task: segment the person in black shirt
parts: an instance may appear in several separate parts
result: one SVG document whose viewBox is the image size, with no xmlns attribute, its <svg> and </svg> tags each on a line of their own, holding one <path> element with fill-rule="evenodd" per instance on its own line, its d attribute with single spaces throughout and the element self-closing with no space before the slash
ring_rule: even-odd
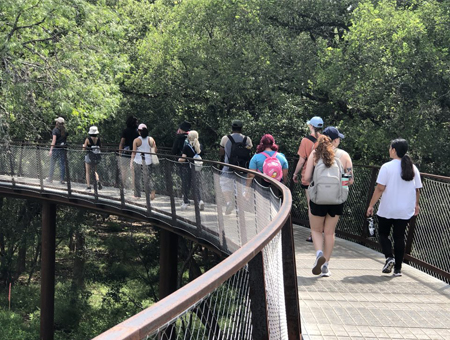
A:
<svg viewBox="0 0 450 340">
<path fill-rule="evenodd" d="M 131 154 L 133 147 L 133 141 L 139 137 L 138 128 L 138 119 L 133 116 L 129 116 L 126 121 L 126 125 L 127 127 L 123 130 L 119 146 L 119 151 L 120 155 L 119 160 L 122 182 L 125 188 L 127 182 L 126 182 L 129 172 L 129 166 Z"/>
<path fill-rule="evenodd" d="M 177 134 L 176 136 L 173 144 L 171 153 L 172 155 L 181 156 L 185 143 L 188 133 L 191 128 L 191 123 L 184 121 L 179 125 L 179 129 L 177 130 Z"/>
<path fill-rule="evenodd" d="M 52 140 L 50 149 L 49 153 L 50 159 L 50 168 L 49 175 L 46 181 L 49 183 L 52 183 L 55 166 L 55 164 L 58 160 L 60 168 L 60 183 L 65 185 L 65 152 L 66 142 L 68 134 L 65 129 L 65 121 L 63 117 L 59 117 L 55 120 L 56 124 L 55 127 L 52 131 Z"/>
<path fill-rule="evenodd" d="M 195 178 L 193 185 L 195 192 L 198 196 L 199 209 L 204 211 L 204 203 L 201 197 L 201 192 L 200 188 L 201 184 L 200 177 L 201 179 L 201 171 L 194 171 L 194 160 L 188 160 L 184 157 L 194 158 L 195 155 L 199 155 L 201 157 L 203 154 L 203 148 L 198 139 L 198 135 L 197 131 L 193 130 L 188 133 L 187 138 L 187 142 L 184 146 L 182 150 L 181 158 L 178 159 L 179 162 L 187 162 L 187 164 L 182 164 L 181 169 L 182 186 L 183 196 L 183 202 L 181 206 L 181 210 L 186 210 L 190 204 L 189 198 L 189 194 L 191 187 L 192 180 L 192 176 L 196 177 Z"/>
</svg>

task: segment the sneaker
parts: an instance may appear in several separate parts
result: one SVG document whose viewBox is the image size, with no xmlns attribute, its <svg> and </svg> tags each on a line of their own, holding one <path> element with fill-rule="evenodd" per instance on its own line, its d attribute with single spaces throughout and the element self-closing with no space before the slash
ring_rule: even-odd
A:
<svg viewBox="0 0 450 340">
<path fill-rule="evenodd" d="M 200 199 L 199 204 L 199 210 L 202 211 L 204 210 L 204 205 L 205 205 L 202 199 L 201 201 Z"/>
<path fill-rule="evenodd" d="M 331 273 L 327 265 L 323 265 L 321 268 L 320 278 L 321 277 L 328 277 L 332 274 Z"/>
<path fill-rule="evenodd" d="M 231 213 L 233 210 L 233 204 L 232 206 L 231 202 L 227 202 L 226 207 L 226 209 L 225 214 L 227 215 L 231 214 Z"/>
<path fill-rule="evenodd" d="M 48 178 L 46 178 L 45 181 L 47 183 L 53 183 L 53 180 Z"/>
<path fill-rule="evenodd" d="M 398 277 L 402 276 L 402 273 L 400 269 L 395 269 L 394 272 L 393 276 Z"/>
<path fill-rule="evenodd" d="M 395 263 L 395 259 L 391 257 L 388 257 L 386 260 L 385 265 L 383 267 L 382 272 L 385 273 L 391 273 Z"/>
<path fill-rule="evenodd" d="M 90 186 L 85 189 L 87 191 L 91 191 L 92 189 Z"/>
<path fill-rule="evenodd" d="M 187 203 L 182 203 L 181 208 L 181 210 L 186 210 L 189 206 L 191 204 Z"/>
<path fill-rule="evenodd" d="M 306 240 L 308 242 L 313 242 L 311 234 Z"/>
<path fill-rule="evenodd" d="M 61 179 L 60 184 L 66 184 L 66 183 L 63 179 L 62 181 Z"/>
<path fill-rule="evenodd" d="M 312 273 L 315 275 L 317 275 L 321 274 L 321 269 L 322 265 L 326 262 L 325 256 L 324 258 L 323 253 L 319 253 L 319 254 L 316 258 L 314 265 L 312 269 Z"/>
</svg>

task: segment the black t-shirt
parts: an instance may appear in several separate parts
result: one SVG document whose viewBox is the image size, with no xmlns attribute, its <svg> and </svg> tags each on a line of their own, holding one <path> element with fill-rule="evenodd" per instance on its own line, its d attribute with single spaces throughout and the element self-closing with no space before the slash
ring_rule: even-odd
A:
<svg viewBox="0 0 450 340">
<path fill-rule="evenodd" d="M 138 134 L 137 128 L 132 128 L 128 127 L 123 130 L 121 138 L 125 138 L 125 142 L 123 148 L 126 150 L 132 150 L 133 148 L 133 142 L 138 136 L 139 138 L 139 132 Z"/>
<path fill-rule="evenodd" d="M 183 152 L 184 147 L 186 138 L 187 138 L 188 133 L 184 133 L 182 134 L 177 134 L 172 147 L 172 154 L 174 155 L 181 156 Z"/>
<path fill-rule="evenodd" d="M 66 145 L 66 142 L 68 134 L 66 131 L 64 136 L 61 135 L 61 133 L 60 129 L 56 128 L 55 127 L 52 131 L 52 136 L 54 136 L 55 134 L 56 138 L 55 147 L 62 147 Z"/>
</svg>

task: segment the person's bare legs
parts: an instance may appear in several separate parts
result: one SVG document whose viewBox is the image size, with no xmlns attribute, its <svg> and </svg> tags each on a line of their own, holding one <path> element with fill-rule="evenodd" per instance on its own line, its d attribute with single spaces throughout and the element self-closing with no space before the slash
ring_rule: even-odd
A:
<svg viewBox="0 0 450 340">
<path fill-rule="evenodd" d="M 335 232 L 336 226 L 339 220 L 339 215 L 334 216 L 336 217 L 332 217 L 328 214 L 325 218 L 324 225 L 324 243 L 323 252 L 325 257 L 328 263 L 330 261 L 331 255 L 334 247 L 335 239 Z"/>
<path fill-rule="evenodd" d="M 87 163 L 85 163 L 86 175 L 86 179 L 87 187 L 90 188 L 90 165 Z"/>
<path fill-rule="evenodd" d="M 326 262 L 326 258 L 324 257 L 323 248 L 324 243 L 322 234 L 324 230 L 325 217 L 317 216 L 310 214 L 310 220 L 311 232 L 314 246 L 316 251 L 316 257 L 315 262 L 312 269 L 312 273 L 315 275 L 319 275 L 321 273 L 321 269 L 322 265 Z"/>
</svg>

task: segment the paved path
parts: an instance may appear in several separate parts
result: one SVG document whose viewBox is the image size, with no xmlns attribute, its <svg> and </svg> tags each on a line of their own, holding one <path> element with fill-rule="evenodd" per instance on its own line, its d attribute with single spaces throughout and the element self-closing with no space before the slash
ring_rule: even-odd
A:
<svg viewBox="0 0 450 340">
<path fill-rule="evenodd" d="M 309 233 L 308 229 L 295 225 L 294 230 L 302 328 L 302 333 L 305 340 L 394 339 L 450 339 L 450 285 L 447 284 L 405 264 L 402 268 L 403 277 L 397 277 L 380 273 L 384 262 L 384 256 L 380 253 L 354 243 L 337 238 L 330 265 L 332 276 L 327 278 L 314 276 L 311 271 L 315 255 L 313 244 L 305 241 Z"/>
</svg>

